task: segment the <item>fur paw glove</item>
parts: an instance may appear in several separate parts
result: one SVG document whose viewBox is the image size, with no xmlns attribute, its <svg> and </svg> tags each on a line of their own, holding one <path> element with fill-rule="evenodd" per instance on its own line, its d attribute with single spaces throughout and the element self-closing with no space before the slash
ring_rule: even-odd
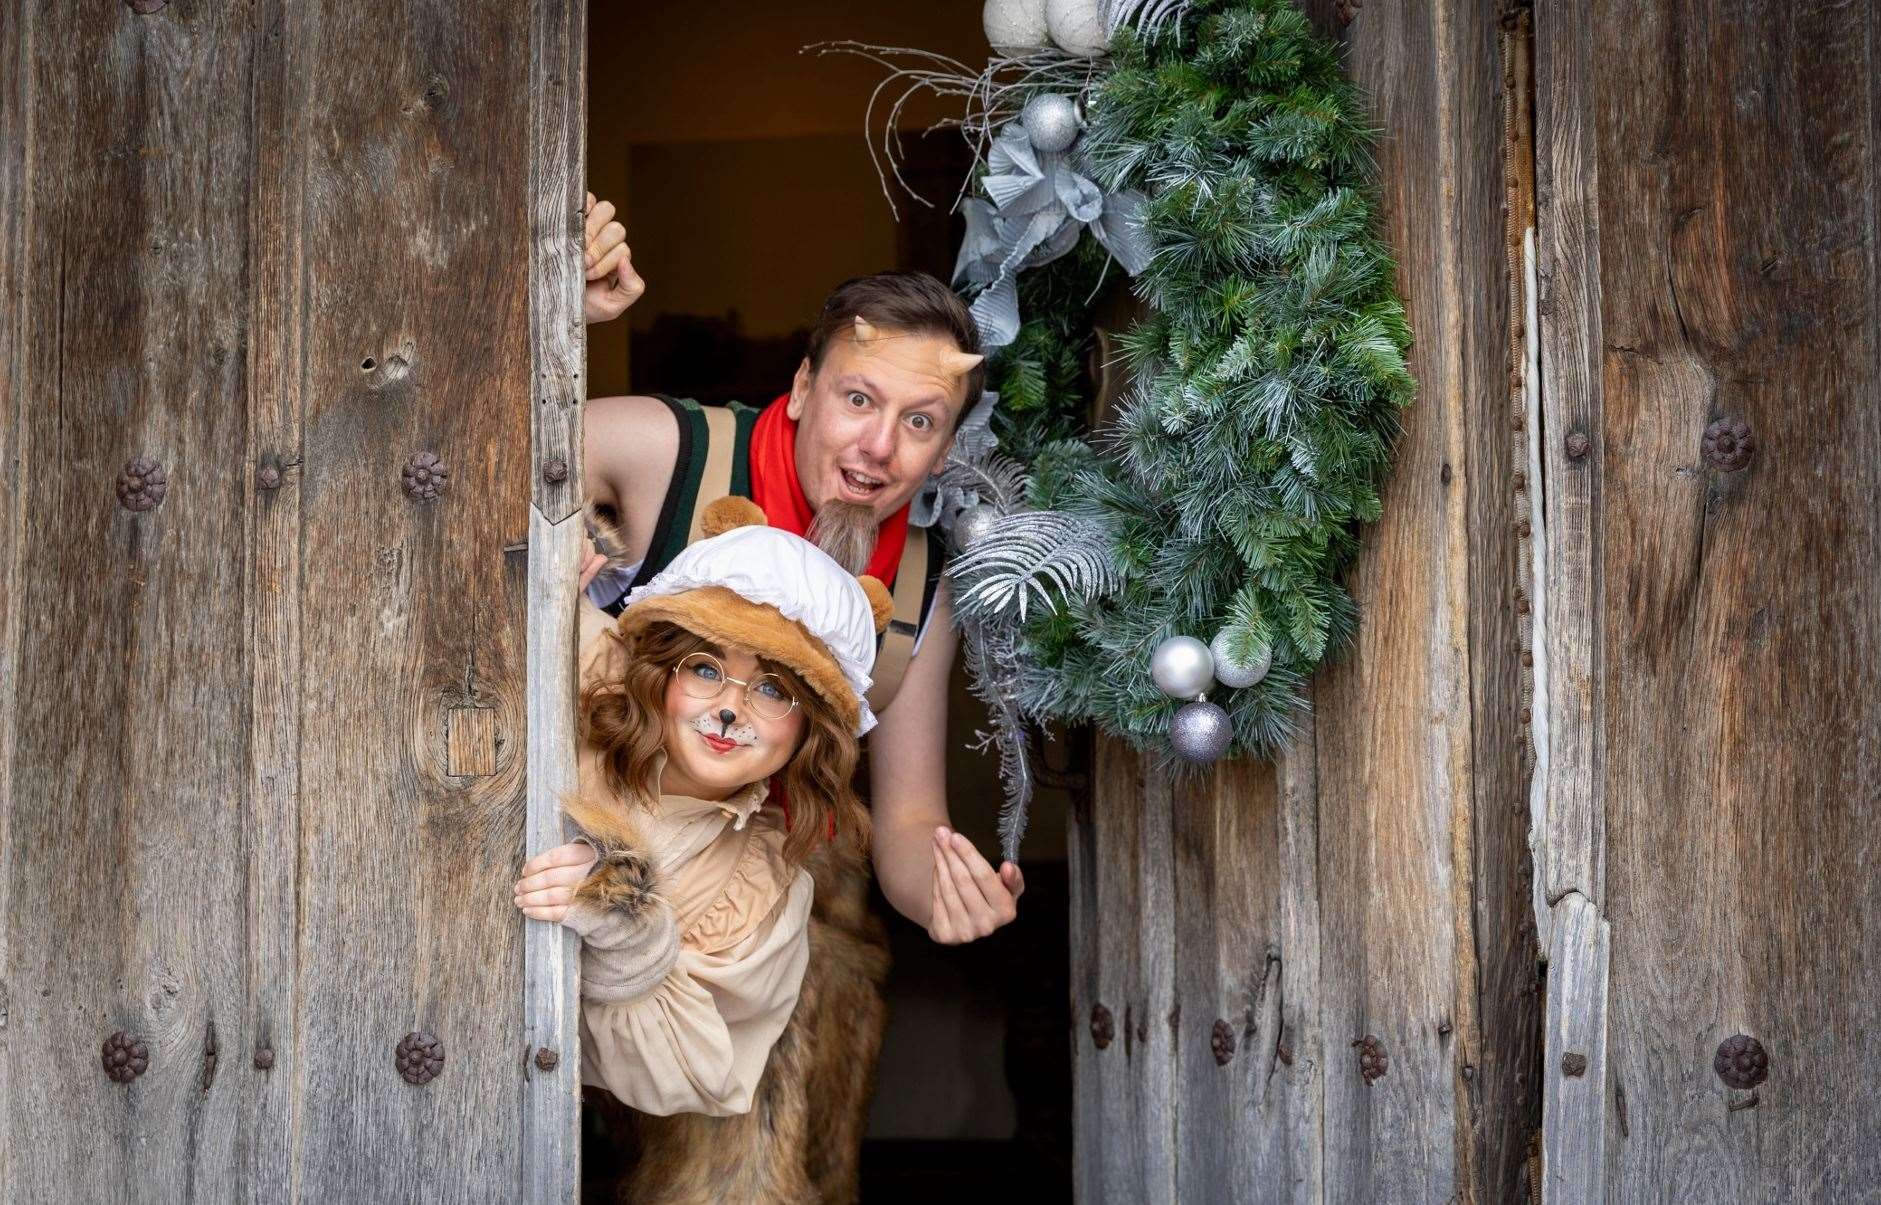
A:
<svg viewBox="0 0 1881 1205">
<path fill-rule="evenodd" d="M 637 999 L 658 987 L 675 965 L 680 946 L 672 907 L 656 893 L 653 864 L 642 852 L 632 849 L 603 850 L 586 879 L 576 889 L 574 901 L 562 923 L 580 935 L 584 942 L 581 989 L 583 997 L 601 1002 L 623 1002 Z"/>
</svg>

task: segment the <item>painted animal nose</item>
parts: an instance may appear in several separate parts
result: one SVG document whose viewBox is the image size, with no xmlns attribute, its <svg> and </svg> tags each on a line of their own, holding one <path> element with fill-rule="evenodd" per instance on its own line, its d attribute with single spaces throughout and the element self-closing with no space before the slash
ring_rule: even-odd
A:
<svg viewBox="0 0 1881 1205">
<path fill-rule="evenodd" d="M 724 725 L 729 726 L 736 718 L 736 714 L 732 709 L 721 709 L 718 713 L 718 717 Z"/>
</svg>

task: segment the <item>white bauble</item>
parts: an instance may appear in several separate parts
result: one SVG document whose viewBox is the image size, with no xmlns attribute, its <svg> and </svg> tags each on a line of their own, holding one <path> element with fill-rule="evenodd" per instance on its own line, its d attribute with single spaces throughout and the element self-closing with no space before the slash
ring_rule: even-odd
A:
<svg viewBox="0 0 1881 1205">
<path fill-rule="evenodd" d="M 1086 57 L 1094 57 L 1106 53 L 1108 44 L 1102 0 L 1045 0 L 1045 20 L 1052 42 L 1068 54 Z"/>
<path fill-rule="evenodd" d="M 1204 695 L 1214 682 L 1212 656 L 1207 646 L 1197 639 L 1187 636 L 1176 636 L 1163 641 L 1154 651 L 1152 658 L 1152 678 L 1159 689 L 1166 695 L 1176 698 L 1194 699 Z"/>
<path fill-rule="evenodd" d="M 989 44 L 999 51 L 1008 52 L 1041 48 L 1049 43 L 1049 31 L 1045 14 L 1046 0 L 986 0 L 983 11 L 983 28 Z"/>
<path fill-rule="evenodd" d="M 1211 641 L 1210 650 L 1213 658 L 1215 677 L 1222 684 L 1235 690 L 1254 686 L 1265 677 L 1271 666 L 1272 648 L 1259 649 L 1256 656 L 1243 660 L 1235 658 L 1229 651 L 1225 628 Z"/>
<path fill-rule="evenodd" d="M 1032 146 L 1042 153 L 1058 153 L 1069 149 L 1079 135 L 1079 120 L 1076 102 L 1069 96 L 1058 93 L 1038 93 L 1028 100 L 1021 111 L 1020 121 Z"/>
</svg>

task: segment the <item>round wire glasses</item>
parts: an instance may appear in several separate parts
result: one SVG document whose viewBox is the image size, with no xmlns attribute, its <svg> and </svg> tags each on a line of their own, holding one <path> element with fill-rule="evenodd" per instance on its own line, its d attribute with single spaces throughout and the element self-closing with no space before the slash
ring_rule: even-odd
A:
<svg viewBox="0 0 1881 1205">
<path fill-rule="evenodd" d="M 776 674 L 764 673 L 748 681 L 731 677 L 716 657 L 703 651 L 686 655 L 671 669 L 686 694 L 694 699 L 709 700 L 719 697 L 727 683 L 743 687 L 743 706 L 758 716 L 772 721 L 787 717 L 799 703 L 788 684 Z"/>
</svg>

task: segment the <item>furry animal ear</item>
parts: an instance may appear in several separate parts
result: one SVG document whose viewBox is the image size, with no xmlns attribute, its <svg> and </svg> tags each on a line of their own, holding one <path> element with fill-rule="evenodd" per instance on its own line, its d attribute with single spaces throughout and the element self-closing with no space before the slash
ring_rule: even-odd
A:
<svg viewBox="0 0 1881 1205">
<path fill-rule="evenodd" d="M 700 519 L 702 536 L 710 538 L 742 526 L 767 526 L 767 519 L 762 509 L 750 499 L 735 495 L 728 495 L 717 499 L 707 505 Z"/>
<path fill-rule="evenodd" d="M 585 522 L 592 543 L 596 551 L 606 557 L 611 566 L 628 565 L 626 540 L 617 527 L 602 516 L 591 503 L 585 506 Z"/>
<path fill-rule="evenodd" d="M 890 591 L 879 579 L 871 575 L 862 575 L 858 578 L 871 605 L 875 631 L 879 634 L 884 631 L 893 612 L 893 599 Z"/>
<path fill-rule="evenodd" d="M 592 903 L 604 909 L 619 912 L 630 919 L 637 917 L 658 900 L 656 871 L 650 858 L 636 848 L 616 848 L 602 851 L 587 877 L 575 889 L 575 900 Z"/>
</svg>

